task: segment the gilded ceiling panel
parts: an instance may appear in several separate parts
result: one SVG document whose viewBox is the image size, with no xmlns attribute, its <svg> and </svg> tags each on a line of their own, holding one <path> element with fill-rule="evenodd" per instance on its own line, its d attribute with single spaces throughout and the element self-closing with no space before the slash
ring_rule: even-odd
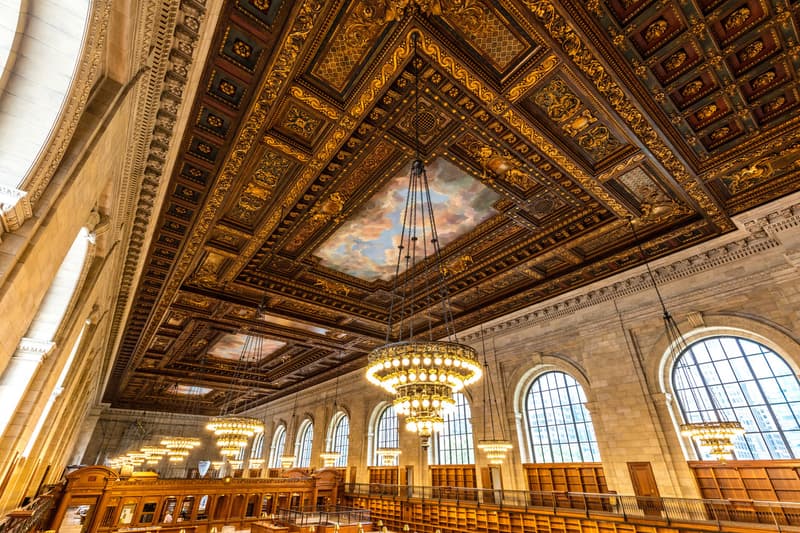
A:
<svg viewBox="0 0 800 533">
<path fill-rule="evenodd" d="M 325 81 L 338 92 L 342 92 L 356 67 L 362 63 L 373 44 L 374 45 L 387 22 L 373 4 L 378 3 L 368 0 L 358 0 L 351 4 L 349 9 L 338 22 L 329 37 L 329 44 L 312 70 L 317 77 Z"/>
<path fill-rule="evenodd" d="M 234 361 L 212 357 L 218 339 L 243 339 L 247 331 L 282 345 L 247 374 L 253 391 L 238 407 L 269 401 L 362 365 L 367 351 L 385 339 L 392 276 L 379 269 L 395 260 L 388 203 L 397 193 L 379 193 L 413 158 L 418 127 L 421 153 L 443 208 L 436 210 L 438 230 L 450 239 L 443 250 L 443 270 L 455 303 L 458 328 L 510 312 L 619 273 L 644 261 L 626 223 L 630 215 L 642 229 L 648 257 L 664 255 L 732 230 L 731 215 L 797 190 L 800 135 L 798 83 L 800 2 L 698 0 L 694 2 L 538 0 L 404 2 L 360 0 L 354 2 L 237 0 L 223 4 L 202 77 L 173 166 L 163 164 L 171 151 L 161 147 L 148 165 L 150 180 L 170 180 L 105 396 L 114 406 L 170 408 L 175 402 L 167 391 L 204 386 L 203 409 L 218 408 L 233 384 Z M 437 322 L 421 296 L 408 309 Z M 177 116 L 177 105 L 165 95 L 164 112 Z M 415 72 L 420 77 L 419 110 L 415 113 Z M 412 32 L 419 32 L 418 57 L 412 58 Z M 161 167 L 176 169 L 172 176 L 152 174 Z M 492 293 L 488 305 L 475 295 Z"/>
</svg>

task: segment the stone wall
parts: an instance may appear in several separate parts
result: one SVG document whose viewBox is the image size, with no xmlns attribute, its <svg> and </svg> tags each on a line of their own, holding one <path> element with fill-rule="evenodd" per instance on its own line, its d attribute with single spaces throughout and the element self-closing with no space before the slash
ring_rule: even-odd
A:
<svg viewBox="0 0 800 533">
<path fill-rule="evenodd" d="M 662 496 L 695 497 L 700 496 L 686 461 L 696 459 L 692 445 L 676 429 L 681 417 L 670 392 L 668 346 L 657 298 L 646 271 L 643 267 L 549 302 L 485 324 L 486 347 L 496 346 L 500 375 L 493 375 L 503 413 L 503 429 L 515 444 L 513 455 L 502 467 L 504 488 L 527 489 L 522 464 L 531 461 L 523 420 L 524 396 L 534 377 L 549 370 L 563 370 L 577 379 L 585 389 L 609 489 L 625 494 L 633 493 L 627 462 L 650 462 Z M 653 263 L 652 268 L 662 295 L 688 341 L 718 334 L 734 334 L 757 340 L 784 356 L 794 369 L 800 369 L 800 291 L 795 249 L 800 221 L 798 196 L 756 211 L 736 221 L 741 229 L 718 240 Z M 361 370 L 338 380 L 338 396 L 334 399 L 335 383 L 327 383 L 252 411 L 252 415 L 266 420 L 264 455 L 268 460 L 275 430 L 281 425 L 287 425 L 287 451 L 293 452 L 299 425 L 307 418 L 315 423 L 311 466 L 322 466 L 317 454 L 323 451 L 335 405 L 350 416 L 349 466 L 356 468 L 357 481 L 367 482 L 374 422 L 381 407 L 388 399 L 382 390 L 367 385 Z M 412 467 L 414 484 L 428 484 L 432 451 L 423 451 L 416 436 L 404 430 L 401 421 L 401 468 Z M 466 392 L 471 405 L 475 441 L 483 437 L 483 387 L 478 383 Z M 461 334 L 461 339 L 481 350 L 480 331 L 472 330 Z M 485 460 L 476 452 L 478 467 L 485 466 Z"/>
</svg>

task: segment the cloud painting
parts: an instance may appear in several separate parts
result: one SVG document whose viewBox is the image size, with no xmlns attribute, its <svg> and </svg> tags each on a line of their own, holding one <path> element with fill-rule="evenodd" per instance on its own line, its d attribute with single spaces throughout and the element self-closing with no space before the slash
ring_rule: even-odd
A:
<svg viewBox="0 0 800 533">
<path fill-rule="evenodd" d="M 380 190 L 352 217 L 343 224 L 317 251 L 323 265 L 365 280 L 389 279 L 394 275 L 410 168 L 410 163 Z M 444 159 L 437 159 L 426 166 L 437 230 L 442 248 L 496 213 L 491 205 L 498 200 L 499 196 L 476 179 Z M 428 243 L 428 255 L 432 254 L 432 246 Z"/>
<path fill-rule="evenodd" d="M 239 334 L 226 334 L 218 340 L 208 352 L 209 356 L 236 361 L 240 360 L 247 336 Z M 263 359 L 285 345 L 286 343 L 270 339 L 260 338 L 253 338 L 248 348 L 246 355 L 247 361 L 253 363 Z M 259 340 L 261 344 L 260 356 L 255 355 L 254 350 L 258 345 Z"/>
<path fill-rule="evenodd" d="M 204 387 L 189 385 L 176 385 L 173 391 L 177 394 L 199 396 L 204 395 L 211 391 L 212 389 Z"/>
</svg>

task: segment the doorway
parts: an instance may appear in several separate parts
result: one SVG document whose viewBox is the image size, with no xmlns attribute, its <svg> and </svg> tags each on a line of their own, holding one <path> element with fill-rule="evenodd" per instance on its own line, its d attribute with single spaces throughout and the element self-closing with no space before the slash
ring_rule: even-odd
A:
<svg viewBox="0 0 800 533">
<path fill-rule="evenodd" d="M 651 463 L 647 462 L 628 462 L 627 464 L 635 495 L 637 498 L 637 504 L 646 516 L 661 516 L 662 504 L 659 491 L 657 485 L 652 469 Z"/>
</svg>

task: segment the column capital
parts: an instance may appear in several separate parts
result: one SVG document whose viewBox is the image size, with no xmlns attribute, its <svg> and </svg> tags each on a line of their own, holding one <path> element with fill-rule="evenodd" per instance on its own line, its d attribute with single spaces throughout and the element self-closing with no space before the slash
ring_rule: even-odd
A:
<svg viewBox="0 0 800 533">
<path fill-rule="evenodd" d="M 43 361 L 56 345 L 53 341 L 44 341 L 39 339 L 25 338 L 23 337 L 20 341 L 14 357 L 22 359 L 33 360 L 39 362 Z"/>
<path fill-rule="evenodd" d="M 25 221 L 33 216 L 32 207 L 27 192 L 2 185 L 0 185 L 0 223 L 1 229 L 9 232 L 19 229 Z"/>
<path fill-rule="evenodd" d="M 671 404 L 673 399 L 673 395 L 669 393 L 663 392 L 657 392 L 650 395 L 652 400 L 657 404 L 667 405 Z"/>
</svg>

